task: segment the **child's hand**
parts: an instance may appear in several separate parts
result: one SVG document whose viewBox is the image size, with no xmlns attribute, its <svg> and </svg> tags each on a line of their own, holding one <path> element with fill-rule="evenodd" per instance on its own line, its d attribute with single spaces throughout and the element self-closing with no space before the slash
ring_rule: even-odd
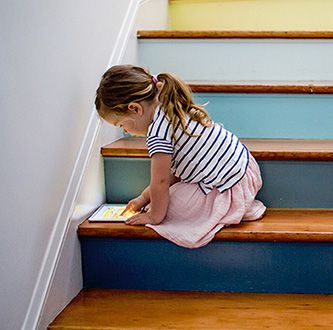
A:
<svg viewBox="0 0 333 330">
<path fill-rule="evenodd" d="M 143 207 L 147 204 L 143 197 L 141 195 L 137 197 L 128 202 L 128 203 L 125 209 L 122 213 L 122 215 L 129 211 L 132 212 L 139 212 L 142 208 Z"/>
<path fill-rule="evenodd" d="M 141 225 L 150 224 L 154 224 L 154 220 L 152 219 L 150 211 L 145 213 L 140 213 L 135 215 L 131 217 L 127 220 L 125 222 L 126 225 Z"/>
</svg>

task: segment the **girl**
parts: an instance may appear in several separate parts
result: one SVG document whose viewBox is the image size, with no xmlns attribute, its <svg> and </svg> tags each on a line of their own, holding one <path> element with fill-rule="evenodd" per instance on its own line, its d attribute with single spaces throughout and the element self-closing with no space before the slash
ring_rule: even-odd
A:
<svg viewBox="0 0 333 330">
<path fill-rule="evenodd" d="M 138 211 L 150 204 L 147 212 L 137 214 L 126 221 L 128 225 L 147 225 L 168 239 L 179 245 L 192 248 L 206 245 L 224 225 L 237 224 L 242 220 L 256 220 L 262 217 L 266 208 L 260 201 L 254 199 L 262 184 L 259 167 L 250 153 L 235 135 L 225 129 L 222 125 L 214 123 L 204 108 L 194 103 L 189 87 L 181 80 L 169 73 L 162 73 L 153 77 L 145 68 L 129 65 L 119 65 L 110 68 L 103 76 L 98 89 L 95 104 L 99 115 L 110 124 L 123 128 L 125 132 L 135 135 L 145 136 L 151 163 L 151 184 L 137 197 L 128 203 L 126 210 Z"/>
</svg>

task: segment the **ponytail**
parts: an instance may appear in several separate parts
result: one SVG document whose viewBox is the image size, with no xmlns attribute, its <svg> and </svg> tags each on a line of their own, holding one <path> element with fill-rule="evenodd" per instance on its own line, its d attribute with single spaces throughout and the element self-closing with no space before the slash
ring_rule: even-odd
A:
<svg viewBox="0 0 333 330">
<path fill-rule="evenodd" d="M 105 118 L 111 112 L 122 114 L 126 114 L 128 110 L 128 106 L 131 102 L 150 101 L 157 96 L 163 110 L 171 122 L 174 132 L 179 124 L 182 129 L 187 135 L 192 136 L 187 130 L 187 114 L 192 120 L 200 122 L 205 127 L 212 126 L 212 121 L 207 112 L 203 107 L 194 103 L 192 97 L 192 93 L 190 89 L 184 82 L 174 75 L 169 73 L 161 73 L 156 76 L 152 76 L 147 69 L 141 67 L 130 65 L 116 65 L 107 70 L 104 74 L 96 93 L 95 105 L 100 117 Z"/>
<path fill-rule="evenodd" d="M 193 101 L 191 89 L 184 82 L 174 75 L 169 73 L 161 73 L 157 75 L 158 81 L 156 85 L 159 90 L 159 100 L 162 108 L 171 122 L 174 129 L 175 130 L 178 123 L 187 135 L 192 135 L 187 131 L 186 122 L 186 115 L 188 115 L 192 120 L 200 122 L 204 127 L 208 127 L 212 126 L 212 121 L 207 112 L 203 107 L 194 103 Z"/>
</svg>

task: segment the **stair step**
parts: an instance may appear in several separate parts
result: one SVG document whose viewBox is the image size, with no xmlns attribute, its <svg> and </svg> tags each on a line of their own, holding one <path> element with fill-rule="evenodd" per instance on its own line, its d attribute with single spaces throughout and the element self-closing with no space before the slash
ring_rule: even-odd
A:
<svg viewBox="0 0 333 330">
<path fill-rule="evenodd" d="M 331 180 L 333 173 L 333 140 L 292 140 L 284 139 L 280 140 L 272 139 L 242 139 L 257 159 L 260 166 L 264 184 L 257 197 L 264 202 L 267 207 L 274 208 L 333 208 L 333 198 Z M 150 161 L 143 138 L 133 137 L 119 140 L 103 148 L 106 191 L 107 203 L 125 203 L 140 194 L 150 181 Z"/>
<path fill-rule="evenodd" d="M 195 92 L 194 99 L 197 104 L 207 104 L 205 107 L 214 121 L 223 123 L 226 128 L 241 138 L 272 139 L 333 139 L 332 125 L 333 119 L 333 94 L 327 93 L 333 90 L 333 82 L 329 85 L 312 85 L 298 85 L 254 85 L 250 84 L 242 85 L 227 85 L 199 84 L 193 85 Z"/>
<path fill-rule="evenodd" d="M 291 139 L 240 139 L 246 145 L 257 160 L 308 160 L 329 161 L 333 161 L 333 139 L 321 140 Z M 118 140 L 101 148 L 101 152 L 104 157 L 141 157 L 148 158 L 148 153 L 144 138 L 130 137 Z"/>
<path fill-rule="evenodd" d="M 227 227 L 222 230 L 215 236 L 214 240 L 231 241 L 263 241 L 286 242 L 333 242 L 333 210 L 295 209 L 268 209 L 264 218 L 260 221 L 248 222 L 243 222 L 236 226 Z M 161 237 L 153 230 L 144 226 L 128 226 L 122 223 L 102 223 L 90 222 L 86 219 L 78 228 L 78 235 L 82 237 L 100 237 L 157 239 Z"/>
<path fill-rule="evenodd" d="M 332 30 L 333 26 L 330 14 L 333 10 L 333 5 L 331 1 L 323 0 L 310 1 L 298 0 L 280 1 L 270 0 L 266 1 L 258 0 L 244 1 L 208 0 L 204 1 L 192 0 L 171 0 L 169 3 L 169 28 L 179 30 L 243 30 L 296 30 L 300 31 L 305 30 Z"/>
<path fill-rule="evenodd" d="M 84 288 L 138 289 L 143 290 L 169 290 L 241 292 L 304 293 L 333 293 L 333 210 L 287 209 L 268 209 L 267 214 L 262 220 L 242 223 L 240 225 L 223 228 L 208 245 L 198 249 L 186 249 L 161 238 L 151 229 L 141 226 L 128 226 L 121 224 L 83 222 L 77 230 L 81 244 L 83 278 Z"/>
<path fill-rule="evenodd" d="M 224 293 L 157 291 L 139 291 L 96 289 L 89 289 L 81 292 L 50 325 L 49 329 L 184 329 L 282 329 L 332 329 L 333 319 L 333 295 L 303 294 L 278 294 Z"/>
<path fill-rule="evenodd" d="M 254 80 L 265 81 L 273 80 L 280 81 L 284 80 L 292 82 L 301 81 L 309 81 L 332 80 L 333 46 L 333 30 L 322 34 L 318 32 L 310 33 L 300 33 L 293 34 L 274 32 L 266 34 L 254 32 L 251 38 L 245 37 L 247 33 L 230 34 L 226 32 L 213 33 L 209 32 L 199 35 L 194 39 L 195 33 L 191 32 L 185 34 L 181 31 L 139 31 L 138 48 L 138 63 L 149 68 L 152 73 L 167 72 L 173 72 L 187 81 L 207 81 L 211 80 L 215 81 L 224 80 L 229 81 L 240 80 L 249 81 Z M 190 54 L 186 59 L 184 63 L 184 54 Z"/>
<path fill-rule="evenodd" d="M 214 121 L 223 123 L 224 127 L 240 138 L 257 139 L 333 139 L 332 123 L 333 119 L 333 81 L 319 84 L 308 84 L 304 82 L 297 85 L 289 85 L 284 82 L 269 82 L 263 83 L 251 81 L 253 82 L 233 82 L 232 84 L 207 82 L 203 83 L 195 82 L 189 84 L 193 91 L 194 101 L 199 104 L 203 104 Z"/>
<path fill-rule="evenodd" d="M 252 93 L 275 94 L 333 94 L 333 81 L 311 83 L 307 82 L 299 82 L 291 84 L 285 81 L 274 82 L 252 81 L 243 82 L 239 81 L 229 82 L 203 82 L 187 82 L 193 93 Z"/>
<path fill-rule="evenodd" d="M 205 30 L 201 31 L 195 30 L 139 30 L 137 33 L 137 39 L 333 39 L 333 31 L 219 31 Z"/>
</svg>

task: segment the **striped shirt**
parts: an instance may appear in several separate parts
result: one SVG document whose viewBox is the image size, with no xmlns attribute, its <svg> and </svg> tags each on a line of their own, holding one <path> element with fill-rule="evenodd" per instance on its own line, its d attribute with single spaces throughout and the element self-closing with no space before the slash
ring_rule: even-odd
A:
<svg viewBox="0 0 333 330">
<path fill-rule="evenodd" d="M 236 136 L 228 131 L 221 124 L 215 124 L 210 127 L 205 127 L 198 122 L 193 120 L 188 117 L 187 122 L 187 131 L 192 135 L 198 136 L 188 136 L 181 128 L 179 123 L 174 130 L 171 123 L 162 109 L 157 107 L 152 121 L 149 127 L 146 141 L 150 158 L 156 153 L 163 153 L 172 154 L 172 161 L 171 168 L 172 174 L 181 179 L 181 181 L 191 183 L 198 183 L 202 191 L 207 195 L 215 186 L 221 193 L 235 185 L 245 175 L 249 160 L 249 153 L 246 147 L 240 142 Z M 172 138 L 173 130 L 175 136 Z"/>
</svg>

